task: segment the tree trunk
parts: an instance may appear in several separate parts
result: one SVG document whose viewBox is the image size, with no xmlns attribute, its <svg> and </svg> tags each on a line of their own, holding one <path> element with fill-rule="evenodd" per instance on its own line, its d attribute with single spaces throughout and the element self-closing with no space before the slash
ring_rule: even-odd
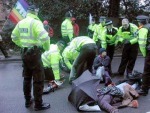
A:
<svg viewBox="0 0 150 113">
<path fill-rule="evenodd" d="M 119 12 L 120 0 L 110 0 L 109 3 L 109 8 L 108 17 L 119 17 Z"/>
</svg>

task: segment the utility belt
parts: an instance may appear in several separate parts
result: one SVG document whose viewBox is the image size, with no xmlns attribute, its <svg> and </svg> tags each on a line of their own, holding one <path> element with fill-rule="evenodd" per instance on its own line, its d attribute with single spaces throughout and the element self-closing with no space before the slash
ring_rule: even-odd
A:
<svg viewBox="0 0 150 113">
<path fill-rule="evenodd" d="M 26 47 L 22 48 L 21 53 L 32 53 L 37 52 L 42 53 L 43 48 L 39 46 L 34 46 L 32 47 Z"/>
</svg>

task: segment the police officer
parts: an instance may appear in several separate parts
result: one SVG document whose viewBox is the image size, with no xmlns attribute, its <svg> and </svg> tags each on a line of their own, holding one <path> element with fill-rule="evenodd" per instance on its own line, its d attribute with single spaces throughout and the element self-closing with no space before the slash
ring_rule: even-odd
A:
<svg viewBox="0 0 150 113">
<path fill-rule="evenodd" d="M 28 12 L 26 18 L 20 21 L 16 26 L 12 32 L 12 33 L 11 37 L 13 42 L 18 46 L 22 48 L 22 52 L 23 68 L 23 78 L 24 76 L 23 88 L 25 100 L 25 107 L 30 107 L 31 103 L 32 103 L 31 96 L 31 89 L 32 77 L 33 79 L 33 92 L 35 104 L 34 108 L 36 111 L 39 110 L 44 110 L 50 108 L 50 104 L 46 103 L 43 103 L 42 97 L 44 82 L 44 72 L 42 63 L 41 58 L 41 53 L 42 53 L 41 49 L 48 50 L 50 45 L 50 39 L 48 35 L 48 34 L 44 28 L 42 23 L 38 17 L 37 17 L 39 9 L 34 5 L 32 5 L 28 7 Z"/>
<path fill-rule="evenodd" d="M 139 47 L 144 57 L 145 57 L 144 70 L 142 77 L 142 84 L 141 89 L 137 92 L 141 95 L 145 95 L 145 97 L 148 93 L 150 86 L 150 24 L 148 22 L 148 17 L 144 15 L 140 15 L 136 17 L 136 18 L 138 22 L 139 28 L 138 35 L 138 39 Z"/>
<path fill-rule="evenodd" d="M 95 42 L 90 37 L 84 36 L 80 36 L 75 38 L 70 42 L 70 47 L 75 50 L 79 52 L 79 55 L 78 56 L 73 63 L 73 66 L 72 66 L 69 79 L 70 83 L 73 82 L 71 81 L 77 78 L 87 69 L 92 72 L 92 67 L 94 59 L 96 55 L 97 47 Z M 85 69 L 84 68 L 85 66 Z"/>
<path fill-rule="evenodd" d="M 100 16 L 99 21 L 99 23 L 95 28 L 93 36 L 93 39 L 96 43 L 98 47 L 98 51 L 100 47 L 101 49 L 102 37 L 102 33 L 105 29 L 105 27 L 106 17 L 104 16 Z"/>
<path fill-rule="evenodd" d="M 91 22 L 88 27 L 87 32 L 88 32 L 88 36 L 91 38 L 93 38 L 94 31 L 96 28 L 97 24 L 95 22 L 95 18 L 92 18 Z"/>
<path fill-rule="evenodd" d="M 66 43 L 67 46 L 67 43 L 71 41 L 73 37 L 74 31 L 73 30 L 73 26 L 71 20 L 72 15 L 71 14 L 70 12 L 66 12 L 65 16 L 65 20 L 62 22 L 61 27 L 61 32 L 63 41 L 67 42 Z"/>
<path fill-rule="evenodd" d="M 42 55 L 42 61 L 44 66 L 45 76 L 49 79 L 49 83 L 47 88 L 43 90 L 45 91 L 42 93 L 47 93 L 51 91 L 49 90 L 56 88 L 61 85 L 62 85 L 63 82 L 60 80 L 61 78 L 60 74 L 59 63 L 62 57 L 61 58 L 61 53 L 63 50 L 65 46 L 64 42 L 62 41 L 58 41 L 57 44 L 52 44 L 51 43 L 50 48 L 49 50 L 44 52 Z"/>
<path fill-rule="evenodd" d="M 117 73 L 114 73 L 114 75 L 124 75 L 125 69 L 128 69 L 126 70 L 127 74 L 126 78 L 127 77 L 128 79 L 128 75 L 129 77 L 132 73 L 132 71 L 134 67 L 138 52 L 138 45 L 136 31 L 137 33 L 138 28 L 137 26 L 131 23 L 129 23 L 128 18 L 127 20 L 126 18 L 122 20 L 122 25 L 119 29 L 117 35 L 118 35 L 118 39 L 115 41 L 118 42 L 118 41 L 124 44 L 122 54 L 121 62 Z"/>
<path fill-rule="evenodd" d="M 72 46 L 67 46 L 62 53 L 62 62 L 61 60 L 62 65 L 61 63 L 63 69 L 67 72 L 71 72 L 70 71 L 72 67 L 72 65 L 74 61 L 77 57 L 79 54 L 79 52 L 72 48 L 70 47 Z"/>
<path fill-rule="evenodd" d="M 107 20 L 105 24 L 106 28 L 102 34 L 102 41 L 105 41 L 101 43 L 102 48 L 105 48 L 107 52 L 107 54 L 110 58 L 110 61 L 112 61 L 114 53 L 115 47 L 115 40 L 116 42 L 118 28 L 117 28 L 113 26 L 113 22 L 111 20 Z M 108 67 L 110 71 L 110 75 L 112 73 L 111 68 L 111 62 Z"/>
</svg>

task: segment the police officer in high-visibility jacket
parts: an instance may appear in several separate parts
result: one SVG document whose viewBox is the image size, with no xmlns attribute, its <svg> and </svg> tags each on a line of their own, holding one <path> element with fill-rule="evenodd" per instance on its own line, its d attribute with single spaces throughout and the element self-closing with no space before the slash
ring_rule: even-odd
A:
<svg viewBox="0 0 150 113">
<path fill-rule="evenodd" d="M 137 92 L 141 95 L 142 95 L 146 96 L 148 93 L 150 86 L 150 24 L 148 22 L 149 17 L 144 15 L 140 15 L 136 17 L 137 20 L 139 25 L 138 38 L 139 47 L 142 53 L 142 54 L 145 58 L 144 69 L 142 77 L 142 84 L 141 89 Z"/>
<path fill-rule="evenodd" d="M 114 53 L 115 47 L 115 43 L 117 36 L 118 28 L 117 28 L 113 26 L 113 22 L 111 20 L 107 20 L 105 24 L 106 28 L 103 32 L 102 35 L 102 41 L 105 41 L 101 43 L 101 47 L 106 49 L 107 53 L 107 54 L 110 58 L 111 61 L 112 61 Z M 111 75 L 112 72 L 111 69 L 111 63 L 110 63 L 108 67 Z"/>
<path fill-rule="evenodd" d="M 122 25 L 119 29 L 117 35 L 118 35 L 118 39 L 115 41 L 118 42 L 118 41 L 124 44 L 123 50 L 122 52 L 122 56 L 120 65 L 117 73 L 114 73 L 114 75 L 124 75 L 125 69 L 127 69 L 126 72 L 127 72 L 126 77 L 130 76 L 132 73 L 138 53 L 138 45 L 136 31 L 137 33 L 138 28 L 135 24 L 129 23 L 128 19 L 124 18 L 122 21 Z"/>
<path fill-rule="evenodd" d="M 60 75 L 59 63 L 62 57 L 61 58 L 61 53 L 65 46 L 64 42 L 62 41 L 58 41 L 57 44 L 52 44 L 51 43 L 50 48 L 49 50 L 44 52 L 42 55 L 42 60 L 44 67 L 45 72 L 45 76 L 50 76 L 46 78 L 49 78 L 49 81 L 48 88 L 44 89 L 44 93 L 48 93 L 49 91 L 57 88 L 61 85 L 62 85 L 63 81 L 60 80 L 61 76 Z"/>
<path fill-rule="evenodd" d="M 23 88 L 25 100 L 25 107 L 30 107 L 30 106 L 32 102 L 31 95 L 32 77 L 33 79 L 33 92 L 35 105 L 34 108 L 36 110 L 44 110 L 50 108 L 50 104 L 44 103 L 43 104 L 42 97 L 44 82 L 44 74 L 43 65 L 41 59 L 41 53 L 42 53 L 41 49 L 48 50 L 50 46 L 50 39 L 48 35 L 48 34 L 44 28 L 42 23 L 38 17 L 37 17 L 39 9 L 34 5 L 30 5 L 32 6 L 29 6 L 28 11 L 26 18 L 22 20 L 19 22 L 18 23 L 12 32 L 12 33 L 11 37 L 13 42 L 18 46 L 22 48 L 22 52 L 23 68 L 23 78 L 24 76 Z"/>
<path fill-rule="evenodd" d="M 74 61 L 77 57 L 79 54 L 79 52 L 72 48 L 70 47 L 72 46 L 67 46 L 62 53 L 62 61 L 63 59 L 62 64 L 63 62 L 62 66 L 63 64 L 65 68 L 66 66 L 66 71 L 69 72 L 71 70 L 72 66 L 72 65 Z"/>
<path fill-rule="evenodd" d="M 102 33 L 105 29 L 106 16 L 105 18 L 105 16 L 101 16 L 99 20 L 100 23 L 95 27 L 94 34 L 93 35 L 93 39 L 96 43 L 98 47 L 98 51 L 101 47 L 101 43 L 105 42 L 103 41 L 102 40 Z"/>
<path fill-rule="evenodd" d="M 73 63 L 73 65 L 71 69 L 70 76 L 69 80 L 71 84 L 72 80 L 73 80 L 80 76 L 83 72 L 85 70 L 87 69 L 92 72 L 92 66 L 94 59 L 96 55 L 97 47 L 95 42 L 90 37 L 84 36 L 78 36 L 80 37 L 76 37 L 71 41 L 69 46 L 80 53 L 79 54 L 78 56 Z M 85 69 L 84 68 L 85 66 Z"/>
<path fill-rule="evenodd" d="M 62 40 L 66 42 L 66 44 L 72 40 L 74 32 L 73 29 L 73 27 L 71 19 L 72 16 L 70 12 L 66 12 L 65 16 L 65 20 L 62 22 L 61 27 Z"/>
<path fill-rule="evenodd" d="M 95 30 L 97 26 L 96 22 L 95 24 L 95 20 L 96 19 L 92 18 L 91 22 L 88 27 L 87 29 L 88 35 L 90 38 L 93 38 L 93 35 Z"/>
</svg>

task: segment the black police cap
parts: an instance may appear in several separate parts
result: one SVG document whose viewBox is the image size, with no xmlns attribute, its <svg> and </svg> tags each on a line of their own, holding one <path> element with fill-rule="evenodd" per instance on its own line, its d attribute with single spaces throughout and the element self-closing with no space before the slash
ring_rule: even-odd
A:
<svg viewBox="0 0 150 113">
<path fill-rule="evenodd" d="M 140 15 L 136 17 L 137 20 L 141 21 L 144 20 L 142 21 L 149 19 L 149 17 L 144 15 Z"/>
<path fill-rule="evenodd" d="M 113 23 L 111 20 L 106 20 L 105 25 L 105 26 L 110 25 Z"/>
<path fill-rule="evenodd" d="M 28 10 L 33 11 L 35 11 L 35 9 L 39 9 L 34 5 L 30 5 L 28 8 Z"/>
</svg>

